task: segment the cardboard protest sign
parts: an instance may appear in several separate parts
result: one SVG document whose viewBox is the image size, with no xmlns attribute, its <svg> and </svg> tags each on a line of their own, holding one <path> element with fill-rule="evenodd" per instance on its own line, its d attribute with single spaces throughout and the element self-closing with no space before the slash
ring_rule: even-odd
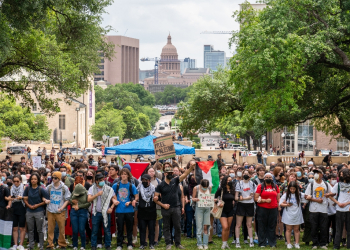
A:
<svg viewBox="0 0 350 250">
<path fill-rule="evenodd" d="M 34 168 L 39 169 L 41 166 L 42 157 L 40 156 L 36 156 L 32 157 L 33 166 Z"/>
<path fill-rule="evenodd" d="M 170 136 L 164 136 L 153 139 L 154 148 L 155 152 L 155 159 L 159 159 L 159 160 L 171 158 L 176 156 L 175 149 L 172 139 L 172 138 L 171 134 Z"/>
<path fill-rule="evenodd" d="M 199 198 L 198 207 L 214 207 L 214 194 L 205 194 L 199 193 L 198 198 Z"/>
</svg>

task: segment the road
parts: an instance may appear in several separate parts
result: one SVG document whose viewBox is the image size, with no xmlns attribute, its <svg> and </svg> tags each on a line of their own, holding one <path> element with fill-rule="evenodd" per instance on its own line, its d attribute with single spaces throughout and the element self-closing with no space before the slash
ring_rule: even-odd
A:
<svg viewBox="0 0 350 250">
<path fill-rule="evenodd" d="M 168 115 L 164 116 L 161 116 L 159 120 L 156 124 L 156 130 L 154 134 L 152 135 L 158 136 L 156 137 L 161 136 L 164 135 L 161 133 L 169 132 L 170 130 L 169 123 L 174 116 L 172 115 Z M 168 122 L 168 126 L 164 128 L 166 129 L 164 130 L 159 130 L 159 124 L 163 122 L 164 124 L 164 122 Z"/>
</svg>

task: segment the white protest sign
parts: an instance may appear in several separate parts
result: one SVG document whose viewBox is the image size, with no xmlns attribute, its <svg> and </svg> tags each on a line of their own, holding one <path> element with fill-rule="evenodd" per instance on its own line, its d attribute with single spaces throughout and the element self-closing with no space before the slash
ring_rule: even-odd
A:
<svg viewBox="0 0 350 250">
<path fill-rule="evenodd" d="M 205 194 L 199 193 L 198 199 L 199 197 L 198 207 L 214 207 L 214 194 Z"/>
<path fill-rule="evenodd" d="M 32 156 L 33 166 L 34 168 L 39 169 L 41 166 L 41 160 L 42 160 L 41 156 L 34 156 L 33 158 Z"/>
</svg>

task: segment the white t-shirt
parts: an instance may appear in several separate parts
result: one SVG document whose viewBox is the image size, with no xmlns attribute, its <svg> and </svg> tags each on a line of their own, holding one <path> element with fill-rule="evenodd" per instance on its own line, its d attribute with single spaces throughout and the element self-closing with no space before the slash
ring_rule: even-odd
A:
<svg viewBox="0 0 350 250">
<path fill-rule="evenodd" d="M 324 213 L 328 214 L 328 200 L 329 199 L 325 198 L 325 193 L 327 193 L 327 189 L 329 194 L 330 191 L 331 193 L 332 188 L 329 183 L 327 183 L 323 181 L 319 184 L 315 181 L 313 183 L 313 193 L 311 194 L 311 190 L 312 184 L 310 183 L 307 188 L 305 192 L 306 196 L 307 195 L 312 195 L 312 198 L 317 199 L 323 199 L 323 203 L 314 202 L 310 202 L 309 211 L 312 212 L 317 212 Z M 328 184 L 328 189 L 327 188 L 326 184 L 327 186 Z"/>
<path fill-rule="evenodd" d="M 309 201 L 305 200 L 305 194 L 301 192 L 301 197 L 299 205 L 298 206 L 297 201 L 295 195 L 296 194 L 291 194 L 290 198 L 288 199 L 287 203 L 293 203 L 293 205 L 289 207 L 285 207 L 283 211 L 282 218 L 282 222 L 287 225 L 299 225 L 303 223 L 304 223 L 302 211 L 301 207 L 301 203 L 306 203 Z M 284 193 L 281 198 L 279 204 L 283 203 L 286 199 L 286 193 Z"/>
<path fill-rule="evenodd" d="M 102 212 L 101 201 L 101 196 L 99 196 L 95 199 L 97 199 L 96 207 L 96 211 L 98 212 Z M 93 186 L 91 186 L 88 191 L 88 195 L 92 195 L 93 197 Z M 97 187 L 97 191 L 100 192 L 98 191 L 102 191 L 102 188 Z"/>
<path fill-rule="evenodd" d="M 350 191 L 346 192 L 342 191 L 341 190 L 339 194 L 338 201 L 341 203 L 345 203 L 349 201 L 350 201 Z M 336 211 L 345 212 L 349 212 L 350 205 L 348 205 L 343 208 L 340 208 L 337 204 L 336 207 Z M 331 192 L 337 194 L 333 197 L 335 198 L 337 197 L 338 191 L 338 185 L 342 183 L 338 183 L 334 185 Z"/>
<path fill-rule="evenodd" d="M 237 192 L 241 193 L 238 195 L 242 195 L 244 199 L 245 198 L 250 197 L 248 196 L 254 197 L 255 189 L 255 184 L 251 181 L 250 181 L 247 183 L 246 183 L 243 181 L 238 181 L 236 184 L 236 192 Z M 248 200 L 239 200 L 239 202 L 244 203 L 254 203 L 254 198 L 252 198 Z M 250 195 L 253 194 L 252 196 Z"/>
</svg>

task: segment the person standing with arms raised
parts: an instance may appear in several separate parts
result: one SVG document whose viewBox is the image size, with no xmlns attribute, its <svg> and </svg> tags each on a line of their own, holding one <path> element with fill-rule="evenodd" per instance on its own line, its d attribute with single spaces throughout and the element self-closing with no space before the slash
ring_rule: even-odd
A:
<svg viewBox="0 0 350 250">
<path fill-rule="evenodd" d="M 166 244 L 166 250 L 170 250 L 172 246 L 171 243 L 171 239 L 170 222 L 172 219 L 175 232 L 175 246 L 179 249 L 185 249 L 181 244 L 181 211 L 178 206 L 181 206 L 181 202 L 178 197 L 178 191 L 179 185 L 193 170 L 196 165 L 195 161 L 192 160 L 188 169 L 180 176 L 174 177 L 173 172 L 173 168 L 171 164 L 166 162 L 164 165 L 164 171 L 165 179 L 157 186 L 154 198 L 155 203 L 159 200 L 159 196 L 161 196 L 161 202 L 157 203 L 162 207 L 163 224 L 164 236 Z"/>
</svg>

